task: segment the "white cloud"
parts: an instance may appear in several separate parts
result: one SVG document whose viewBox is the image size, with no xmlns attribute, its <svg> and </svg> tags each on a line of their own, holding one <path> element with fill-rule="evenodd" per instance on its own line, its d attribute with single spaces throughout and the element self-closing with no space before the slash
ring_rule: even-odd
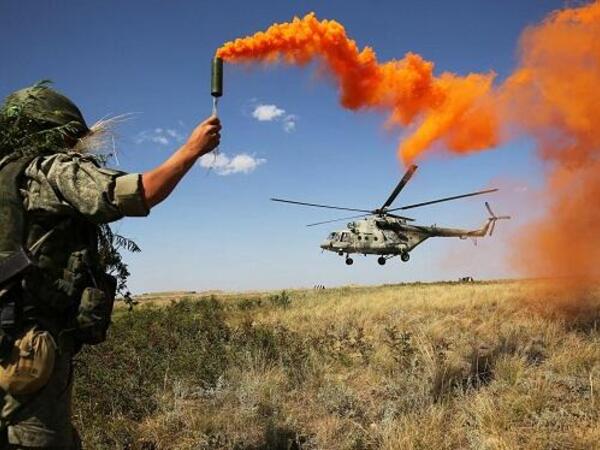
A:
<svg viewBox="0 0 600 450">
<path fill-rule="evenodd" d="M 297 116 L 296 116 L 292 114 L 288 114 L 283 120 L 283 128 L 285 132 L 290 133 L 296 130 L 296 124 Z"/>
<path fill-rule="evenodd" d="M 258 104 L 252 113 L 253 117 L 260 121 L 272 121 L 281 117 L 285 114 L 285 110 L 279 108 L 275 105 L 269 104 Z"/>
<path fill-rule="evenodd" d="M 203 168 L 211 168 L 219 175 L 229 175 L 239 173 L 247 174 L 252 172 L 260 165 L 265 163 L 266 159 L 255 157 L 246 153 L 241 153 L 230 157 L 226 154 L 221 152 L 217 154 L 207 154 L 200 158 L 199 163 Z"/>
<path fill-rule="evenodd" d="M 264 122 L 268 121 L 269 122 L 274 121 L 281 122 L 285 132 L 290 133 L 295 131 L 298 117 L 293 114 L 286 113 L 286 110 L 273 104 L 259 104 L 254 107 L 254 109 L 251 116 L 259 121 Z"/>
<path fill-rule="evenodd" d="M 152 143 L 164 146 L 175 145 L 184 141 L 185 135 L 180 131 L 174 128 L 168 128 L 166 129 L 158 127 L 154 129 L 141 131 L 134 138 L 134 142 L 137 144 Z"/>
<path fill-rule="evenodd" d="M 167 135 L 179 142 L 182 142 L 185 138 L 185 137 L 182 133 L 175 129 L 167 129 L 166 131 Z"/>
</svg>

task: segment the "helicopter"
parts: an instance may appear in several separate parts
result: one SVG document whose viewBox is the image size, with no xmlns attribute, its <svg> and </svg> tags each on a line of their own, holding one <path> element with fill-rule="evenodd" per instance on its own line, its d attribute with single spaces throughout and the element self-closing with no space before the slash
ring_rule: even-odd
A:
<svg viewBox="0 0 600 450">
<path fill-rule="evenodd" d="M 392 204 L 419 167 L 411 165 L 390 195 L 381 207 L 372 210 L 342 207 L 277 198 L 271 198 L 272 201 L 304 206 L 358 212 L 362 214 L 353 216 L 308 224 L 309 227 L 345 220 L 360 219 L 348 223 L 346 229 L 331 232 L 320 246 L 324 251 L 330 251 L 345 256 L 346 265 L 352 265 L 354 261 L 350 256 L 351 254 L 378 255 L 378 265 L 385 265 L 388 259 L 398 256 L 404 262 L 410 261 L 410 252 L 421 243 L 432 237 L 456 237 L 462 239 L 492 236 L 497 221 L 510 219 L 510 216 L 496 216 L 487 201 L 485 205 L 489 216 L 482 228 L 472 230 L 412 224 L 415 220 L 409 217 L 396 214 L 396 212 L 454 200 L 497 192 L 497 188 L 484 190 L 391 208 Z"/>
</svg>

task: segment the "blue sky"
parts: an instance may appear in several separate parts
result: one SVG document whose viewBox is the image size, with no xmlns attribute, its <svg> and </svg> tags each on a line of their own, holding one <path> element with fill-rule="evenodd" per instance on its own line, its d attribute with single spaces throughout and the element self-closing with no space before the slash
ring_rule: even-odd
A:
<svg viewBox="0 0 600 450">
<path fill-rule="evenodd" d="M 377 113 L 355 113 L 340 108 L 334 84 L 315 75 L 311 67 L 253 67 L 225 66 L 225 93 L 219 109 L 223 124 L 220 169 L 209 172 L 198 164 L 166 202 L 158 206 L 147 219 L 126 219 L 115 225 L 120 232 L 137 240 L 144 252 L 127 257 L 132 273 L 130 285 L 134 292 L 217 289 L 243 290 L 323 285 L 368 284 L 421 280 L 452 279 L 468 274 L 477 278 L 509 276 L 513 274 L 505 260 L 511 230 L 533 213 L 521 200 L 541 184 L 542 170 L 526 137 L 513 141 L 501 148 L 468 157 L 433 156 L 421 161 L 419 171 L 397 201 L 398 205 L 494 186 L 502 187 L 502 193 L 488 199 L 499 212 L 517 215 L 509 226 L 499 227 L 493 239 L 481 240 L 477 246 L 461 240 L 431 240 L 415 250 L 409 264 L 394 260 L 380 268 L 374 258 L 357 257 L 350 268 L 335 254 L 321 254 L 319 244 L 328 231 L 345 225 L 305 228 L 304 224 L 337 217 L 335 212 L 272 203 L 268 199 L 273 196 L 362 208 L 376 207 L 385 200 L 404 170 L 395 155 L 401 132 L 383 129 L 384 116 Z M 118 128 L 119 170 L 144 172 L 162 161 L 178 146 L 192 126 L 210 114 L 209 64 L 215 50 L 223 43 L 314 10 L 319 18 L 338 19 L 360 46 L 372 45 L 381 60 L 401 57 L 410 50 L 436 63 L 436 72 L 449 71 L 459 73 L 495 71 L 501 81 L 517 63 L 517 40 L 524 27 L 534 24 L 563 3 L 555 0 L 465 1 L 287 1 L 168 2 L 164 1 L 2 1 L 0 8 L 0 97 L 46 77 L 79 105 L 90 123 L 108 115 L 135 113 Z M 482 198 L 414 210 L 412 215 L 424 224 L 476 227 L 485 220 Z M 264 120 L 269 114 L 278 116 L 276 120 Z"/>
</svg>

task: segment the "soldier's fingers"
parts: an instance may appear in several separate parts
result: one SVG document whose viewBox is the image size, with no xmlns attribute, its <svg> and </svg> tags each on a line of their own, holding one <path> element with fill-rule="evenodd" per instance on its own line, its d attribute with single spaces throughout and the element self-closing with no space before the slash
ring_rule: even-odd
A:
<svg viewBox="0 0 600 450">
<path fill-rule="evenodd" d="M 219 132 L 221 128 L 220 126 L 209 126 L 211 127 L 207 127 L 207 133 L 211 135 Z"/>
<path fill-rule="evenodd" d="M 214 119 L 215 117 L 216 116 L 212 116 L 202 121 L 199 125 L 199 127 L 204 128 L 211 126 L 216 123 L 211 119 Z M 216 120 L 218 121 L 218 119 Z"/>
<path fill-rule="evenodd" d="M 212 115 L 204 121 L 204 123 L 212 125 L 215 124 L 219 124 L 220 122 L 219 118 L 217 116 L 213 115 Z"/>
</svg>

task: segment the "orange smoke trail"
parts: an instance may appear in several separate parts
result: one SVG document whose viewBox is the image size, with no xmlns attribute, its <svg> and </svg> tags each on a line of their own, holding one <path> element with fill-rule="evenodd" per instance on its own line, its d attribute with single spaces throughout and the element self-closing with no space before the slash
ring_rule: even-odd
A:
<svg viewBox="0 0 600 450">
<path fill-rule="evenodd" d="M 316 58 L 323 62 L 339 83 L 342 106 L 354 110 L 365 108 L 377 108 L 390 110 L 389 122 L 400 126 L 417 125 L 416 131 L 403 142 L 400 151 L 405 162 L 411 161 L 438 141 L 451 150 L 462 153 L 492 147 L 498 143 L 497 119 L 489 98 L 495 74 L 471 74 L 463 78 L 447 72 L 435 78 L 433 73 L 434 65 L 416 54 L 408 53 L 403 59 L 379 63 L 373 50 L 369 47 L 359 50 L 355 42 L 347 37 L 344 27 L 336 21 L 330 20 L 319 21 L 312 13 L 301 19 L 295 18 L 292 22 L 273 25 L 263 32 L 227 43 L 216 52 L 218 56 L 229 62 L 256 61 L 274 62 L 280 59 L 290 64 L 304 64 Z"/>
<path fill-rule="evenodd" d="M 537 140 L 540 156 L 549 164 L 549 174 L 544 193 L 548 207 L 547 212 L 541 220 L 524 228 L 518 239 L 520 264 L 528 273 L 575 276 L 596 280 L 600 274 L 600 234 L 597 230 L 600 222 L 600 112 L 600 1 L 582 7 L 554 12 L 541 24 L 526 30 L 521 39 L 521 65 L 500 89 L 504 108 L 510 112 L 511 119 Z"/>
<path fill-rule="evenodd" d="M 313 13 L 289 23 L 275 24 L 263 32 L 227 43 L 216 53 L 228 62 L 256 61 L 273 62 L 278 60 L 299 65 L 317 59 L 332 73 L 339 86 L 342 106 L 351 109 L 380 109 L 389 111 L 389 122 L 402 127 L 410 126 L 411 133 L 400 143 L 399 154 L 406 163 L 435 148 L 442 148 L 459 154 L 496 147 L 506 132 L 526 132 L 536 140 L 540 156 L 547 164 L 548 175 L 545 192 L 547 211 L 542 219 L 525 227 L 513 244 L 519 269 L 526 274 L 575 275 L 598 280 L 600 273 L 600 232 L 595 231 L 600 224 L 600 40 L 600 0 L 582 6 L 553 12 L 540 24 L 526 29 L 521 40 L 521 56 L 519 66 L 505 82 L 494 86 L 494 73 L 460 76 L 450 73 L 433 76 L 434 64 L 411 52 L 401 59 L 378 63 L 374 50 L 368 47 L 360 50 L 338 22 L 317 19 Z"/>
</svg>

